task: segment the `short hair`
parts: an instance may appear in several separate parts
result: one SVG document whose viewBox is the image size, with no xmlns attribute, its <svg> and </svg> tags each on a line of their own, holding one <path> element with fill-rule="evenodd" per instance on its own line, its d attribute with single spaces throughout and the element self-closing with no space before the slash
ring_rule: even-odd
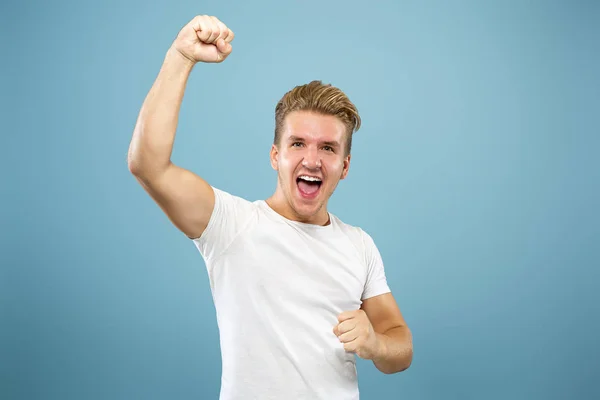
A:
<svg viewBox="0 0 600 400">
<path fill-rule="evenodd" d="M 281 138 L 281 132 L 285 118 L 290 112 L 297 111 L 310 111 L 326 115 L 331 115 L 340 119 L 347 129 L 345 152 L 346 155 L 350 154 L 352 142 L 352 136 L 354 132 L 358 131 L 361 125 L 361 119 L 356 106 L 352 103 L 344 92 L 330 84 L 325 84 L 318 80 L 311 81 L 313 82 L 298 86 L 289 91 L 280 99 L 275 108 L 275 127 L 274 144 L 279 145 Z"/>
</svg>

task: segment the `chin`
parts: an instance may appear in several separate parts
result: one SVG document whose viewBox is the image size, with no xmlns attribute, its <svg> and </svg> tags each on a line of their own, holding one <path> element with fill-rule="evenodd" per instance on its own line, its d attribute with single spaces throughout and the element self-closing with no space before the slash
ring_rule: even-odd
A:
<svg viewBox="0 0 600 400">
<path fill-rule="evenodd" d="M 316 215 L 322 208 L 322 202 L 311 204 L 306 204 L 302 202 L 294 201 L 294 210 L 298 216 L 304 219 L 308 219 Z"/>
</svg>

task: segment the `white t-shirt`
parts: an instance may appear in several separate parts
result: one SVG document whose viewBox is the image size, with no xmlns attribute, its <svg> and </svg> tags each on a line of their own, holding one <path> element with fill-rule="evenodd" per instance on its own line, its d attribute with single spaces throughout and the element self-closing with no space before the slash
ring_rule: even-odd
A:
<svg viewBox="0 0 600 400">
<path fill-rule="evenodd" d="M 207 227 L 201 236 L 193 240 L 206 264 L 219 327 L 222 359 L 221 400 L 238 399 L 306 399 L 347 400 L 359 398 L 355 355 L 347 352 L 332 331 L 341 312 L 359 309 L 363 299 L 389 292 L 381 256 L 371 237 L 361 229 L 346 224 L 330 213 L 331 224 L 324 226 L 308 224 L 289 220 L 277 213 L 262 199 L 252 202 L 213 187 L 215 194 L 215 207 Z"/>
</svg>

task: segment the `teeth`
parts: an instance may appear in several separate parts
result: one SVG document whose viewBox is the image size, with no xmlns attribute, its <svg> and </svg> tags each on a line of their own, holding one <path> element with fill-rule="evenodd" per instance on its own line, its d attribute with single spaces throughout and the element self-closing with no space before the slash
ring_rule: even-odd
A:
<svg viewBox="0 0 600 400">
<path fill-rule="evenodd" d="M 299 178 L 308 181 L 313 181 L 320 182 L 321 180 L 320 178 L 316 177 L 309 176 L 303 175 L 304 176 L 299 176 Z"/>
</svg>

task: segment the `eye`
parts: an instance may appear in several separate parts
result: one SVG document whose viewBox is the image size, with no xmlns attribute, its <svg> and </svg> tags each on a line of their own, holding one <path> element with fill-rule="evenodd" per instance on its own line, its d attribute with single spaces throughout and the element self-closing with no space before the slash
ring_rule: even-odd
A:
<svg viewBox="0 0 600 400">
<path fill-rule="evenodd" d="M 330 152 L 332 152 L 335 150 L 330 146 L 324 146 L 323 149 Z"/>
<path fill-rule="evenodd" d="M 302 143 L 300 142 L 294 142 L 293 144 L 292 142 L 292 147 L 297 147 L 302 145 Z"/>
</svg>

